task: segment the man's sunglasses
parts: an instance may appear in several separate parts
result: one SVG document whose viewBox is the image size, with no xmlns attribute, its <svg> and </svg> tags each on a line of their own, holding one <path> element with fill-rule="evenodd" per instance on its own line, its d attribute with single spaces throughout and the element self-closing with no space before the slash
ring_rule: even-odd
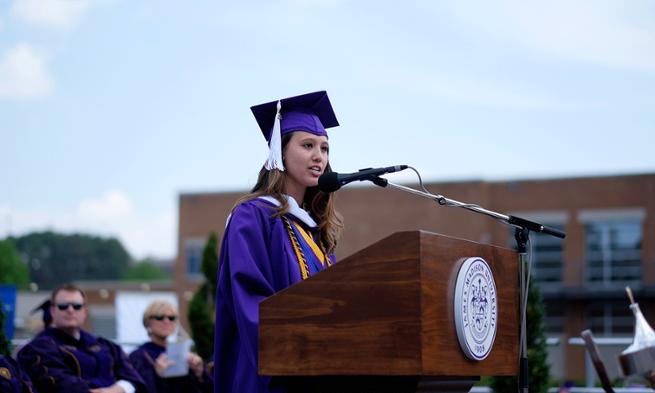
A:
<svg viewBox="0 0 655 393">
<path fill-rule="evenodd" d="M 79 303 L 58 303 L 56 306 L 59 310 L 63 311 L 67 310 L 70 306 L 72 306 L 74 310 L 78 311 L 81 310 L 84 305 L 85 304 Z"/>
<path fill-rule="evenodd" d="M 166 318 L 168 318 L 168 320 L 172 322 L 176 321 L 177 317 L 178 316 L 172 315 L 167 316 L 163 315 L 154 315 L 149 317 L 152 319 L 154 319 L 158 321 L 162 321 Z"/>
</svg>

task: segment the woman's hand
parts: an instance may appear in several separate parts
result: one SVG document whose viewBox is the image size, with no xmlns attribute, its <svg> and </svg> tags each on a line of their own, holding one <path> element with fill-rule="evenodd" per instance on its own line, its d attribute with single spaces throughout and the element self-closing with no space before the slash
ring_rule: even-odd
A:
<svg viewBox="0 0 655 393">
<path fill-rule="evenodd" d="M 204 370 L 204 366 L 203 361 L 201 357 L 194 353 L 190 352 L 188 355 L 187 359 L 188 363 L 190 369 L 196 377 L 200 378 L 202 375 Z"/>
<path fill-rule="evenodd" d="M 159 355 L 155 361 L 155 365 L 154 365 L 156 373 L 161 377 L 163 377 L 166 370 L 167 369 L 175 363 L 175 362 L 167 357 L 165 353 L 163 353 Z"/>
</svg>

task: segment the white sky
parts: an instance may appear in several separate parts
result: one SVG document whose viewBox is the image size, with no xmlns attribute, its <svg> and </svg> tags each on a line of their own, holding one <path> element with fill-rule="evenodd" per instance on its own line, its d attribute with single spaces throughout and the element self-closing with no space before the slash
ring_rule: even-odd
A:
<svg viewBox="0 0 655 393">
<path fill-rule="evenodd" d="M 429 180 L 502 179 L 655 172 L 655 1 L 393 1 L 299 0 L 246 2 L 123 0 L 0 0 L 0 237 L 46 228 L 118 236 L 134 256 L 175 257 L 178 193 L 196 191 L 244 190 L 252 186 L 266 154 L 266 145 L 249 111 L 250 105 L 317 90 L 327 89 L 341 125 L 330 133 L 332 167 L 339 172 L 351 172 L 364 167 L 411 164 Z"/>
</svg>

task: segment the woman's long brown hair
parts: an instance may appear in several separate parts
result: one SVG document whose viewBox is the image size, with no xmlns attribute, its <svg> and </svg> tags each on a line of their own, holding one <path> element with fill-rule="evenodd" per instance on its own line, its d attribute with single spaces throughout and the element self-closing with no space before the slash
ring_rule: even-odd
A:
<svg viewBox="0 0 655 393">
<path fill-rule="evenodd" d="M 317 221 L 319 242 L 325 249 L 326 253 L 333 253 L 336 247 L 337 242 L 343 228 L 342 216 L 335 209 L 332 193 L 324 193 L 316 187 L 307 187 L 303 201 L 299 201 L 302 207 L 308 210 Z M 262 166 L 255 186 L 250 192 L 237 200 L 234 207 L 242 203 L 269 194 L 281 203 L 274 216 L 278 217 L 286 214 L 289 210 L 288 202 L 283 195 L 287 177 L 286 173 L 276 169 L 268 170 Z M 293 132 L 282 136 L 282 150 L 284 150 L 291 139 Z M 324 173 L 332 172 L 328 161 Z"/>
</svg>

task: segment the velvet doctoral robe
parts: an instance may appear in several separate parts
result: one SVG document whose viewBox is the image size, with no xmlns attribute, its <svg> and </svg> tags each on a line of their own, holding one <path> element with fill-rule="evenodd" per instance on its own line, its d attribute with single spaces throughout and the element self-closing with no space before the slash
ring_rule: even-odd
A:
<svg viewBox="0 0 655 393">
<path fill-rule="evenodd" d="M 36 393 L 36 392 L 28 376 L 14 359 L 0 355 L 0 392 L 5 393 Z"/>
<path fill-rule="evenodd" d="M 233 211 L 226 228 L 220 251 L 216 311 L 214 383 L 216 393 L 263 393 L 288 391 L 280 379 L 257 375 L 258 365 L 258 306 L 262 300 L 291 285 L 302 280 L 303 274 L 298 258 L 298 249 L 311 250 L 310 244 L 298 233 L 297 228 L 302 227 L 308 233 L 315 231 L 316 223 L 306 211 L 300 209 L 293 198 L 287 197 L 291 212 L 285 215 L 286 221 L 281 217 L 273 217 L 278 202 L 270 197 L 261 197 L 240 204 Z M 331 255 L 324 265 L 308 259 L 305 270 L 311 275 L 331 264 L 334 259 Z M 292 242 L 289 227 L 296 233 L 296 247 Z M 306 253 L 306 258 L 316 257 Z"/>
<path fill-rule="evenodd" d="M 98 337 L 82 330 L 79 340 L 54 327 L 50 327 L 40 333 L 24 347 L 19 352 L 17 358 L 20 364 L 29 375 L 37 389 L 42 392 L 81 393 L 87 393 L 89 389 L 110 386 L 120 380 L 125 380 L 131 383 L 138 393 L 145 392 L 145 386 L 141 378 L 119 346 L 106 339 Z"/>
<path fill-rule="evenodd" d="M 165 378 L 160 377 L 155 370 L 154 363 L 159 356 L 166 351 L 166 348 L 153 342 L 147 342 L 139 347 L 129 355 L 129 359 L 144 381 L 148 393 L 209 393 L 213 391 L 213 386 L 211 378 L 205 370 L 200 378 L 196 377 L 190 369 L 188 376 Z"/>
</svg>

